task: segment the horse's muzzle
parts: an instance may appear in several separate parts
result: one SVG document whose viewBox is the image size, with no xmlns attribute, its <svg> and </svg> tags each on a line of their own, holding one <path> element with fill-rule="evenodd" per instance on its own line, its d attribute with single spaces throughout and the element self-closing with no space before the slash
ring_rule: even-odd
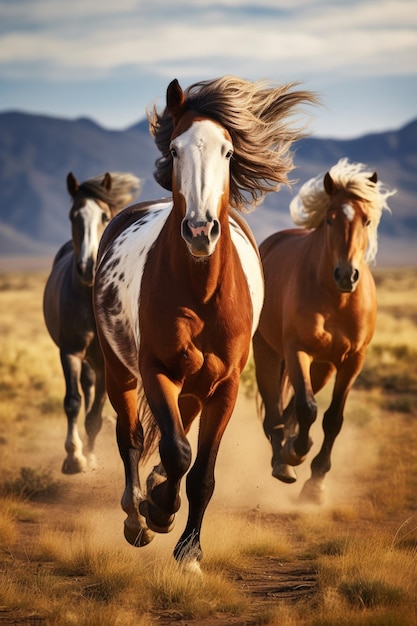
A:
<svg viewBox="0 0 417 626">
<path fill-rule="evenodd" d="M 337 287 L 340 292 L 347 293 L 354 292 L 358 283 L 360 274 L 358 269 L 350 265 L 342 267 L 343 266 L 337 266 L 334 271 L 334 277 Z"/>
<path fill-rule="evenodd" d="M 209 256 L 214 252 L 215 246 L 220 235 L 220 223 L 216 219 L 204 222 L 202 221 L 195 222 L 186 218 L 184 218 L 181 225 L 181 234 L 188 246 L 192 255 L 200 257 Z"/>
<path fill-rule="evenodd" d="M 80 279 L 85 285 L 90 286 L 93 284 L 94 275 L 95 271 L 95 264 L 91 259 L 86 262 L 82 261 L 78 261 L 76 266 L 78 275 Z"/>
</svg>

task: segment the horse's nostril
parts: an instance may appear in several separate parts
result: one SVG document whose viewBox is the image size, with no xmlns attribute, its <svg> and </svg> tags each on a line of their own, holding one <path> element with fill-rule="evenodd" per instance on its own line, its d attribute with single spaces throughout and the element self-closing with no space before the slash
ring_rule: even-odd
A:
<svg viewBox="0 0 417 626">
<path fill-rule="evenodd" d="M 182 222 L 181 227 L 181 231 L 182 237 L 186 240 L 184 241 L 190 242 L 192 241 L 193 235 L 188 220 L 184 219 Z"/>
<path fill-rule="evenodd" d="M 210 233 L 212 237 L 216 237 L 219 236 L 220 232 L 220 224 L 218 220 L 214 220 L 213 223 L 213 225 Z"/>
<path fill-rule="evenodd" d="M 341 277 L 341 273 L 339 268 L 337 267 L 334 271 L 334 277 L 336 281 L 339 281 Z"/>
</svg>

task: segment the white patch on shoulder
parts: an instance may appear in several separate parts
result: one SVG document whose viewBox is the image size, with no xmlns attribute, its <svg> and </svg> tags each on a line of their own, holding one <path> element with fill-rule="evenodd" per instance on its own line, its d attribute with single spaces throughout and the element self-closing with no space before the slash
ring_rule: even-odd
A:
<svg viewBox="0 0 417 626">
<path fill-rule="evenodd" d="M 355 214 L 354 208 L 349 204 L 345 204 L 342 206 L 342 210 L 346 217 L 348 221 L 352 222 L 354 218 Z"/>
<path fill-rule="evenodd" d="M 264 283 L 263 274 L 259 257 L 251 242 L 235 220 L 229 216 L 229 220 L 231 228 L 231 238 L 236 248 L 246 277 L 251 298 L 253 311 L 252 334 L 253 335 L 258 325 L 261 312 L 264 300 Z"/>
<path fill-rule="evenodd" d="M 124 333 L 134 343 L 138 354 L 140 341 L 139 330 L 139 298 L 143 271 L 149 251 L 158 237 L 171 211 L 173 205 L 171 200 L 150 206 L 145 216 L 138 215 L 138 219 L 116 237 L 102 259 L 99 270 L 101 277 L 100 293 L 104 293 L 113 284 L 117 290 L 118 311 L 104 322 L 102 329 L 110 346 L 123 364 L 128 367 L 134 376 L 139 377 L 138 364 L 138 359 L 130 360 L 123 352 L 117 339 L 121 327 L 125 328 Z"/>
</svg>

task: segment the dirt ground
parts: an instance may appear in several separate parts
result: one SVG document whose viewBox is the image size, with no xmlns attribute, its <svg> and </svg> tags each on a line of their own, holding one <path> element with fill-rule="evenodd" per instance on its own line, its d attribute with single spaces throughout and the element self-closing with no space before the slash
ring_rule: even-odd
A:
<svg viewBox="0 0 417 626">
<path fill-rule="evenodd" d="M 299 479 L 294 485 L 284 485 L 271 476 L 269 445 L 263 434 L 261 424 L 256 414 L 255 401 L 241 396 L 222 443 L 216 468 L 216 489 L 205 518 L 229 511 L 263 523 L 274 524 L 279 529 L 291 530 L 291 515 L 300 510 L 298 495 L 304 481 L 309 475 L 309 464 L 321 441 L 321 425 L 319 421 L 313 428 L 315 444 L 307 462 L 298 469 Z M 67 517 L 84 516 L 89 509 L 94 513 L 101 510 L 105 516 L 107 526 L 114 525 L 114 541 L 124 543 L 122 526 L 124 515 L 119 504 L 124 482 L 123 468 L 116 445 L 114 416 L 110 415 L 106 418 L 96 446 L 98 469 L 74 476 L 64 476 L 59 472 L 64 456 L 65 418 L 62 414 L 62 422 L 54 420 L 43 442 L 34 442 L 33 451 L 15 459 L 16 467 L 27 466 L 49 468 L 56 479 L 65 482 L 65 492 L 57 502 L 48 502 L 41 505 L 48 523 Z M 155 614 L 155 623 L 164 626 L 175 624 L 194 626 L 258 625 L 257 616 L 280 603 L 300 603 L 313 598 L 319 592 L 313 560 L 301 559 L 289 562 L 270 557 L 253 557 L 250 569 L 230 575 L 249 601 L 249 611 L 244 615 L 217 614 L 206 619 L 184 620 L 179 614 L 167 613 Z M 330 507 L 352 505 L 361 497 L 360 477 L 376 459 L 376 447 L 362 441 L 359 433 L 352 424 L 346 424 L 336 446 L 332 469 L 327 482 L 328 502 L 323 508 L 323 513 Z M 144 550 L 155 550 L 155 555 L 170 554 L 185 525 L 187 502 L 184 494 L 174 530 L 167 535 L 160 535 Z M 25 558 L 39 531 L 39 524 L 20 523 L 20 540 L 18 548 L 14 548 L 15 558 Z M 0 607 L 0 624 L 40 626 L 47 623 L 36 617 L 12 612 Z M 43 565 L 30 558 L 27 565 L 35 570 Z M 204 551 L 204 521 L 202 540 Z M 191 441 L 197 434 L 192 431 Z"/>
</svg>

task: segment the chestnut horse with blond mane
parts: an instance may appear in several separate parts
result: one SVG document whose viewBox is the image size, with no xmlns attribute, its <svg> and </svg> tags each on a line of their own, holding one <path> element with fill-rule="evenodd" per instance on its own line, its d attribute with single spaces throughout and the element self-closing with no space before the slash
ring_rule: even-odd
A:
<svg viewBox="0 0 417 626">
<path fill-rule="evenodd" d="M 95 315 L 105 360 L 108 396 L 117 414 L 117 441 L 126 472 L 122 506 L 127 515 L 124 527 L 126 540 L 137 547 L 150 543 L 154 533 L 170 532 L 180 505 L 180 485 L 192 462 L 192 451 L 187 435 L 194 420 L 200 415 L 197 453 L 186 480 L 189 509 L 186 526 L 173 551 L 176 559 L 197 570 L 202 556 L 200 533 L 203 517 L 214 490 L 214 468 L 221 439 L 236 404 L 240 375 L 248 359 L 252 334 L 257 326 L 263 299 L 263 276 L 258 251 L 250 231 L 239 212 L 254 206 L 268 192 L 287 182 L 287 173 L 292 167 L 290 144 L 302 134 L 286 120 L 300 104 L 316 102 L 311 92 L 290 90 L 292 86 L 271 87 L 262 81 L 252 83 L 229 75 L 215 80 L 199 82 L 183 91 L 176 79 L 167 87 L 166 108 L 160 115 L 155 108 L 149 115 L 151 132 L 162 155 L 157 161 L 155 179 L 172 192 L 172 198 L 143 203 L 127 208 L 112 221 L 101 242 L 94 291 Z M 140 468 L 158 443 L 160 460 L 146 480 L 146 490 L 141 486 Z"/>
<path fill-rule="evenodd" d="M 323 417 L 324 440 L 321 448 L 311 465 L 311 476 L 304 485 L 300 496 L 317 504 L 323 502 L 325 474 L 330 470 L 333 444 L 342 427 L 344 406 L 349 392 L 363 365 L 366 349 L 374 333 L 377 307 L 375 285 L 368 263 L 374 261 L 377 250 L 377 230 L 383 209 L 388 209 L 386 199 L 394 193 L 378 182 L 376 173 L 368 172 L 363 164 L 349 162 L 342 158 L 329 172 L 305 183 L 289 207 L 294 223 L 303 227 L 275 233 L 264 241 L 260 247 L 265 279 L 265 301 L 253 345 L 257 384 L 262 401 L 264 431 L 272 446 L 272 475 L 284 482 L 293 483 L 297 477 L 294 467 L 303 462 L 312 445 L 309 431 L 317 415 L 316 393 L 336 374 L 331 402 Z"/>
</svg>

